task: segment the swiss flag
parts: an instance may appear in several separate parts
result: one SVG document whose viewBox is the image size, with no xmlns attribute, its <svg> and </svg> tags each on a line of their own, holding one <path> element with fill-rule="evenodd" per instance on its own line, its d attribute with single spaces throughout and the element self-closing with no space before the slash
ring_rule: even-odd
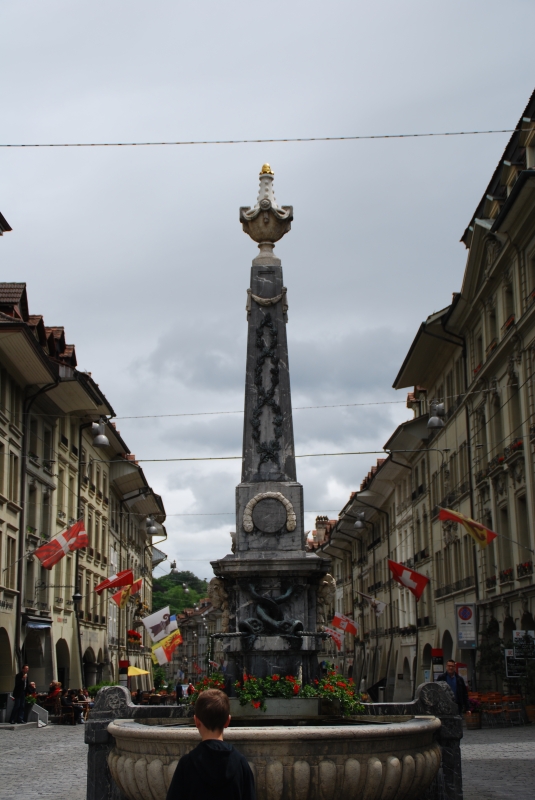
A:
<svg viewBox="0 0 535 800">
<path fill-rule="evenodd" d="M 340 613 L 336 612 L 332 620 L 332 625 L 335 627 L 355 636 L 357 635 L 357 627 L 354 621 L 350 618 Z"/>
<path fill-rule="evenodd" d="M 83 521 L 79 520 L 64 532 L 54 537 L 51 541 L 47 542 L 35 550 L 32 554 L 39 558 L 43 567 L 50 570 L 57 563 L 69 552 L 88 546 L 89 542 Z"/>
<path fill-rule="evenodd" d="M 411 569 L 391 560 L 388 560 L 388 565 L 394 579 L 401 585 L 409 589 L 414 596 L 419 600 L 426 586 L 429 582 L 429 578 Z"/>
<path fill-rule="evenodd" d="M 134 583 L 133 570 L 128 569 L 111 576 L 96 586 L 95 590 L 99 595 L 106 589 L 117 588 L 127 586 L 129 586 Z"/>
</svg>

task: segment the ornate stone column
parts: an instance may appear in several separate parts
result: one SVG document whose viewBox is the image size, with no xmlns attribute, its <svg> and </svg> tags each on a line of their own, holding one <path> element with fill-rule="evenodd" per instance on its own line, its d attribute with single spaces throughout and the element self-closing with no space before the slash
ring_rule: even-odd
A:
<svg viewBox="0 0 535 800">
<path fill-rule="evenodd" d="M 274 244 L 290 230 L 294 208 L 277 204 L 273 190 L 274 173 L 266 163 L 262 168 L 256 206 L 240 208 L 240 219 L 244 231 L 258 244 L 259 253 L 252 262 L 250 286 L 247 293 L 248 340 L 246 365 L 242 479 L 236 490 L 236 533 L 233 539 L 233 553 L 212 564 L 228 598 L 229 632 L 234 634 L 224 644 L 229 657 L 229 674 L 231 678 L 245 671 L 259 675 L 268 675 L 278 671 L 284 674 L 297 674 L 301 670 L 305 679 L 315 672 L 319 639 L 302 633 L 316 633 L 316 593 L 318 582 L 328 569 L 329 561 L 305 552 L 302 485 L 297 482 L 296 473 L 286 322 L 288 306 L 280 259 L 274 255 Z"/>
</svg>

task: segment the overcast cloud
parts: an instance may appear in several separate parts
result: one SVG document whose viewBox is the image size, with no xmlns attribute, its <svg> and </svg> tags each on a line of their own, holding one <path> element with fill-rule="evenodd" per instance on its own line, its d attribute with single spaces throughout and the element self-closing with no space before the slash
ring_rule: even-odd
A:
<svg viewBox="0 0 535 800">
<path fill-rule="evenodd" d="M 241 410 L 243 403 L 246 335 L 245 302 L 254 243 L 240 231 L 238 208 L 256 202 L 259 168 L 266 160 L 274 167 L 277 202 L 294 206 L 293 230 L 275 248 L 282 259 L 290 304 L 288 334 L 294 406 L 405 400 L 390 387 L 421 320 L 446 305 L 460 288 L 466 253 L 459 240 L 498 162 L 508 134 L 469 137 L 351 142 L 144 148 L 0 150 L 0 209 L 14 229 L 0 241 L 3 280 L 27 281 L 31 313 L 43 313 L 47 325 L 65 325 L 67 341 L 75 344 L 80 368 L 90 370 L 119 416 Z M 2 143 L 203 140 L 501 129 L 514 127 L 535 85 L 532 49 L 522 35 L 504 35 L 504 3 L 497 0 L 376 2 L 297 0 L 250 2 L 154 2 L 9 0 L 3 4 L 0 55 L 2 65 L 1 138 Z M 239 461 L 143 464 L 147 477 L 166 502 L 169 540 L 162 548 L 182 566 L 209 578 L 209 560 L 228 553 Z M 232 415 L 117 421 L 123 436 L 139 459 L 241 454 L 242 415 Z M 380 449 L 396 425 L 410 415 L 403 404 L 294 411 L 297 454 Z M 367 472 L 375 456 L 298 459 L 298 477 L 304 486 L 307 529 L 318 511 L 335 515 Z M 535 5 L 527 0 L 510 0 L 506 14 L 521 31 L 534 29 Z M 223 512 L 226 516 L 174 516 Z"/>
</svg>

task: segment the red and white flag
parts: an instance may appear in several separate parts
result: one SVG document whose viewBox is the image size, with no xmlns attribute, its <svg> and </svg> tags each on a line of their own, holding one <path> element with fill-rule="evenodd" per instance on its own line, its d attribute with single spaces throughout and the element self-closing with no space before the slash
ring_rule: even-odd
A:
<svg viewBox="0 0 535 800">
<path fill-rule="evenodd" d="M 429 578 L 411 569 L 391 560 L 388 560 L 388 565 L 394 579 L 401 585 L 409 589 L 414 596 L 419 600 L 426 586 L 429 582 Z"/>
<path fill-rule="evenodd" d="M 89 542 L 83 521 L 79 520 L 64 532 L 56 536 L 50 541 L 42 545 L 32 553 L 39 558 L 44 568 L 51 570 L 53 566 L 57 563 L 68 553 L 84 547 L 88 546 Z"/>
<path fill-rule="evenodd" d="M 385 609 L 387 604 L 383 602 L 378 600 L 374 597 L 363 593 L 358 590 L 356 590 L 364 599 L 368 601 L 372 609 L 374 610 L 377 617 L 381 616 Z"/>
<path fill-rule="evenodd" d="M 350 618 L 340 613 L 336 612 L 332 620 L 331 624 L 335 627 L 340 629 L 347 633 L 351 634 L 356 636 L 358 631 L 357 626 L 354 621 Z"/>
<path fill-rule="evenodd" d="M 132 585 L 134 582 L 133 570 L 127 569 L 109 577 L 95 587 L 95 592 L 101 594 L 105 589 L 118 588 Z"/>
<path fill-rule="evenodd" d="M 342 647 L 342 636 L 340 632 L 335 630 L 331 628 L 325 627 L 324 629 L 325 633 L 329 634 L 331 638 L 335 644 L 338 651 L 340 651 Z"/>
</svg>

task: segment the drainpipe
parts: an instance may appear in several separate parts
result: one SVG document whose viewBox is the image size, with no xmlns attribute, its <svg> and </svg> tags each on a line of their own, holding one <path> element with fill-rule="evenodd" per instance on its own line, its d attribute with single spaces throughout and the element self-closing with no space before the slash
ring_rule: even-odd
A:
<svg viewBox="0 0 535 800">
<path fill-rule="evenodd" d="M 419 637 L 418 614 L 418 601 L 415 596 L 416 635 L 416 666 L 414 670 L 412 694 L 412 699 L 414 699 L 417 686 L 416 682 L 419 662 Z M 399 462 L 398 462 L 391 458 L 392 463 L 398 465 L 411 471 L 411 489 L 412 487 L 412 483 L 413 467 Z M 414 505 L 412 502 L 412 530 L 413 552 L 415 552 L 414 511 Z M 416 453 L 419 451 L 413 451 Z"/>
<path fill-rule="evenodd" d="M 59 377 L 55 382 L 42 387 L 30 397 L 25 399 L 23 405 L 23 418 L 22 423 L 23 433 L 21 461 L 20 500 L 21 504 L 19 538 L 19 548 L 22 554 L 25 548 L 26 506 L 25 499 L 27 470 L 26 459 L 28 447 L 28 421 L 30 409 L 37 398 L 59 385 Z M 22 651 L 21 647 L 22 629 L 22 598 L 25 558 L 20 558 L 17 567 L 17 583 L 19 590 L 16 603 L 15 654 L 20 670 L 22 669 Z"/>
<path fill-rule="evenodd" d="M 360 498 L 359 493 L 356 494 L 354 499 L 359 503 L 365 506 L 385 515 L 387 519 L 387 549 L 388 559 L 391 559 L 390 538 L 390 516 L 388 512 L 375 506 L 374 506 Z M 386 670 L 386 685 L 388 685 L 388 679 L 393 643 L 393 624 L 391 628 L 389 652 L 388 654 Z M 391 623 L 393 622 L 392 617 L 392 589 L 391 580 L 390 578 L 389 585 L 390 609 Z"/>
<path fill-rule="evenodd" d="M 81 497 L 82 469 L 83 466 L 81 461 L 82 453 L 82 431 L 92 426 L 92 422 L 79 424 L 78 454 L 79 464 L 77 486 L 77 500 L 78 518 L 83 517 L 85 507 L 82 506 Z M 75 608 L 76 620 L 76 632 L 78 645 L 78 649 L 80 672 L 80 685 L 85 689 L 85 677 L 83 667 L 83 660 L 80 619 L 80 610 Z M 82 594 L 79 584 L 79 559 L 80 551 L 76 549 L 75 558 L 75 585 L 77 591 Z"/>
</svg>

